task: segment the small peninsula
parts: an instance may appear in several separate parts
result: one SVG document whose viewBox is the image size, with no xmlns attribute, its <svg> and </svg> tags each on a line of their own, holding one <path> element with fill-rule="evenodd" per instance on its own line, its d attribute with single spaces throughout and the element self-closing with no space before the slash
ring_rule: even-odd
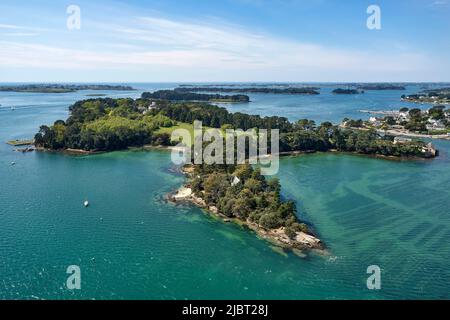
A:
<svg viewBox="0 0 450 320">
<path fill-rule="evenodd" d="M 130 86 L 116 85 L 107 85 L 85 84 L 81 85 L 71 84 L 25 84 L 23 85 L 6 85 L 0 86 L 0 92 L 6 92 L 39 93 L 67 93 L 79 91 L 84 90 L 99 90 L 122 91 L 131 91 L 136 90 Z"/>
<path fill-rule="evenodd" d="M 259 168 L 254 168 L 250 165 L 228 165 L 224 166 L 198 165 L 185 167 L 184 171 L 188 178 L 186 185 L 168 199 L 176 203 L 190 202 L 226 222 L 233 222 L 252 230 L 259 236 L 275 245 L 294 252 L 313 249 L 323 251 L 325 248 L 323 243 L 316 237 L 308 226 L 300 221 L 297 215 L 296 204 L 292 201 L 286 201 L 281 198 L 281 186 L 277 178 L 268 179 L 262 175 Z"/>
</svg>

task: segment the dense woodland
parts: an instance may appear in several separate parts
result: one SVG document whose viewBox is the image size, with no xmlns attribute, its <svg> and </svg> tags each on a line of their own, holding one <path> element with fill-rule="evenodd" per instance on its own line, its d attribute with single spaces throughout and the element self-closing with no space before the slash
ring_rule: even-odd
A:
<svg viewBox="0 0 450 320">
<path fill-rule="evenodd" d="M 51 126 L 43 125 L 35 136 L 35 144 L 39 147 L 57 150 L 62 149 L 80 149 L 88 151 L 108 151 L 124 149 L 131 146 L 141 146 L 147 144 L 170 145 L 170 136 L 166 134 L 154 134 L 159 127 L 169 127 L 174 125 L 173 121 L 161 115 L 144 115 L 141 110 L 149 110 L 150 100 L 116 99 L 104 98 L 106 99 L 91 99 L 77 102 L 70 107 L 70 116 L 66 121 L 58 120 Z"/>
<path fill-rule="evenodd" d="M 107 151 L 124 149 L 131 146 L 140 146 L 148 144 L 163 145 L 171 145 L 170 136 L 166 134 L 156 134 L 157 130 L 162 127 L 172 127 L 178 122 L 191 123 L 195 120 L 203 121 L 204 127 L 240 129 L 247 130 L 252 128 L 273 129 L 280 129 L 280 152 L 303 151 L 311 152 L 335 150 L 339 151 L 392 156 L 425 156 L 422 152 L 423 142 L 416 141 L 400 144 L 394 144 L 393 137 L 387 136 L 381 137 L 373 130 L 361 130 L 343 129 L 327 121 L 317 126 L 314 121 L 306 120 L 291 122 L 285 117 L 264 117 L 239 113 L 230 113 L 224 108 L 204 103 L 174 103 L 166 101 L 157 101 L 156 106 L 154 101 L 146 99 L 99 99 L 82 100 L 70 107 L 71 116 L 65 121 L 59 120 L 51 126 L 42 126 L 35 137 L 36 146 L 52 149 L 80 149 L 92 151 Z"/>
</svg>

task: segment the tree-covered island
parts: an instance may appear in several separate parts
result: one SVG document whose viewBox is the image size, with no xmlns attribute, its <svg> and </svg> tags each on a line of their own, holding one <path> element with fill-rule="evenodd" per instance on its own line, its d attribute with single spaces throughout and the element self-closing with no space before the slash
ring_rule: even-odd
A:
<svg viewBox="0 0 450 320">
<path fill-rule="evenodd" d="M 295 203 L 281 198 L 281 188 L 278 178 L 269 179 L 262 175 L 259 168 L 254 168 L 250 165 L 204 165 L 186 166 L 185 171 L 188 177 L 186 185 L 169 198 L 175 202 L 191 202 L 227 222 L 232 222 L 248 228 L 254 231 L 261 237 L 280 247 L 292 250 L 316 249 L 323 250 L 325 246 L 313 233 L 310 227 L 299 219 Z"/>
<path fill-rule="evenodd" d="M 160 90 L 152 93 L 148 92 L 144 92 L 142 95 L 142 99 L 153 99 L 175 101 L 182 101 L 221 102 L 246 103 L 250 102 L 250 98 L 246 95 L 230 95 L 208 94 L 203 94 L 190 92 L 182 90 Z"/>
<path fill-rule="evenodd" d="M 76 84 L 25 84 L 23 85 L 6 85 L 0 86 L 0 91 L 7 92 L 39 93 L 67 93 L 74 92 L 82 90 L 100 90 L 123 91 L 130 91 L 134 90 L 131 86 L 117 85 L 110 85 L 84 84 L 80 85 Z"/>
<path fill-rule="evenodd" d="M 402 84 L 382 83 L 371 83 L 367 84 L 361 84 L 357 85 L 357 89 L 364 90 L 378 90 L 376 91 L 385 90 L 406 90 L 406 87 Z"/>
<path fill-rule="evenodd" d="M 357 94 L 364 93 L 364 91 L 355 89 L 347 89 L 339 88 L 332 91 L 333 94 Z"/>
<path fill-rule="evenodd" d="M 200 86 L 198 87 L 179 87 L 174 90 L 181 92 L 211 92 L 234 93 L 252 93 L 275 94 L 282 94 L 305 95 L 319 95 L 320 93 L 318 88 L 312 87 L 289 87 L 285 88 L 263 87 L 221 87 Z"/>
<path fill-rule="evenodd" d="M 87 152 L 120 150 L 130 147 L 141 147 L 146 145 L 161 146 L 170 146 L 179 142 L 171 140 L 170 132 L 178 128 L 189 128 L 194 120 L 202 121 L 204 126 L 222 130 L 229 129 L 239 129 L 246 130 L 254 128 L 280 129 L 280 154 L 288 154 L 335 151 L 394 157 L 408 157 L 425 158 L 437 156 L 424 151 L 425 143 L 418 141 L 409 141 L 397 144 L 392 136 L 379 134 L 376 130 L 359 130 L 351 128 L 343 128 L 328 122 L 318 125 L 313 121 L 307 119 L 291 122 L 285 117 L 263 117 L 241 113 L 229 113 L 227 109 L 206 103 L 194 102 L 172 102 L 164 100 L 142 99 L 99 99 L 80 100 L 70 107 L 70 116 L 66 121 L 59 120 L 50 126 L 42 125 L 35 137 L 35 144 L 39 149 L 60 150 L 80 150 Z M 265 178 L 258 169 L 248 165 L 214 165 L 199 164 L 185 167 L 189 176 L 186 187 L 174 196 L 175 201 L 187 200 L 227 220 L 236 222 L 254 230 L 260 236 L 282 247 L 292 249 L 323 249 L 323 244 L 314 235 L 309 227 L 299 219 L 294 202 L 282 200 L 279 181 Z"/>
</svg>

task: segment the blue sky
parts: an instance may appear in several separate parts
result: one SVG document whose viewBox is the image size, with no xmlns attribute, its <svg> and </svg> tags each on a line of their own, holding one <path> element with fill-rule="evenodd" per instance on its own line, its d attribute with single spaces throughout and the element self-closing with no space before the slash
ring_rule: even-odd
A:
<svg viewBox="0 0 450 320">
<path fill-rule="evenodd" d="M 0 4 L 0 82 L 148 82 L 195 81 L 199 82 L 232 81 L 291 81 L 295 82 L 328 81 L 450 81 L 450 0 L 238 0 L 205 1 L 201 0 L 117 1 L 40 1 L 36 0 L 22 1 L 2 0 Z M 381 10 L 381 30 L 369 30 L 366 25 L 368 5 L 378 5 Z M 66 25 L 69 15 L 66 11 L 69 5 L 77 5 L 81 11 L 81 29 L 69 30 Z"/>
</svg>

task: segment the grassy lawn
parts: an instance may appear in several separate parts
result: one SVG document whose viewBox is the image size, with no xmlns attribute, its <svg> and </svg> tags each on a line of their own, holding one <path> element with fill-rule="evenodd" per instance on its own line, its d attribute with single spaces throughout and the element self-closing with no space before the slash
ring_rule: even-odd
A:
<svg viewBox="0 0 450 320">
<path fill-rule="evenodd" d="M 187 123 L 178 122 L 177 125 L 170 127 L 162 127 L 158 129 L 155 133 L 157 134 L 166 133 L 170 135 L 171 135 L 174 130 L 179 129 L 184 129 L 188 130 L 191 136 L 192 142 L 194 141 L 194 131 L 193 124 Z M 214 129 L 214 128 L 203 126 L 203 131 L 207 130 L 208 129 Z M 224 131 L 221 130 L 223 129 L 219 129 L 222 133 L 223 136 L 225 136 Z"/>
<path fill-rule="evenodd" d="M 171 135 L 174 130 L 180 129 L 184 129 L 189 131 L 192 138 L 193 140 L 194 133 L 193 124 L 179 122 L 177 125 L 170 127 L 162 127 L 158 129 L 155 133 L 158 134 L 166 133 L 170 135 Z"/>
<path fill-rule="evenodd" d="M 178 122 L 177 125 L 170 127 L 161 127 L 154 133 L 158 134 L 165 133 L 171 135 L 173 131 L 179 129 L 183 129 L 188 130 L 191 136 L 191 140 L 193 144 L 194 140 L 194 125 L 189 123 L 186 123 Z M 208 130 L 206 129 L 211 129 L 211 127 L 203 126 L 203 131 Z M 172 139 L 173 142 L 176 139 Z"/>
</svg>

